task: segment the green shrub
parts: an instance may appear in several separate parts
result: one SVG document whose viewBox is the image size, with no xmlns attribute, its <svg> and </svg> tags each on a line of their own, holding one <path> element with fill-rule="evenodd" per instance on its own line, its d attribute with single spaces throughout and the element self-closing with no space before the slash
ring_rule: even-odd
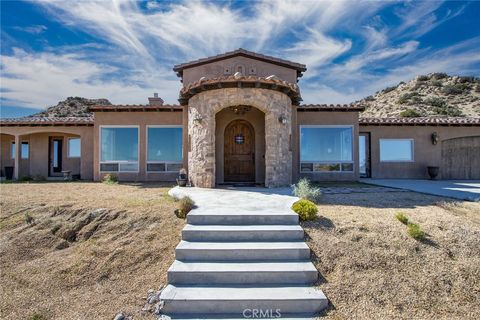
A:
<svg viewBox="0 0 480 320">
<path fill-rule="evenodd" d="M 436 97 L 432 97 L 425 100 L 425 103 L 431 106 L 443 108 L 444 107 L 447 105 L 446 101 L 440 98 Z"/>
<path fill-rule="evenodd" d="M 383 93 L 387 93 L 392 91 L 396 89 L 398 87 L 396 86 L 390 86 L 392 87 L 388 87 L 382 90 Z"/>
<path fill-rule="evenodd" d="M 27 175 L 23 176 L 20 178 L 20 181 L 27 182 L 34 180 L 33 179 L 31 176 Z"/>
<path fill-rule="evenodd" d="M 448 74 L 444 73 L 433 73 L 432 76 L 433 79 L 437 79 L 438 80 L 443 79 L 448 77 Z"/>
<path fill-rule="evenodd" d="M 33 178 L 34 181 L 46 181 L 46 177 L 42 175 L 38 174 L 36 175 L 34 175 Z"/>
<path fill-rule="evenodd" d="M 321 193 L 320 189 L 315 187 L 311 185 L 310 181 L 306 178 L 303 178 L 299 180 L 297 184 L 293 185 L 292 186 L 294 195 L 302 199 L 306 199 L 315 203 L 316 203 L 320 200 L 321 194 Z"/>
<path fill-rule="evenodd" d="M 428 75 L 421 75 L 417 77 L 417 81 L 428 81 L 430 79 Z"/>
<path fill-rule="evenodd" d="M 179 218 L 185 219 L 188 213 L 194 208 L 195 204 L 193 200 L 190 197 L 186 196 L 178 200 L 178 207 L 175 211 L 176 216 Z"/>
<path fill-rule="evenodd" d="M 442 82 L 438 80 L 431 80 L 430 83 L 432 86 L 438 87 L 442 87 Z"/>
<path fill-rule="evenodd" d="M 395 216 L 397 220 L 406 225 L 408 224 L 409 220 L 407 216 L 402 213 L 397 213 Z"/>
<path fill-rule="evenodd" d="M 442 88 L 442 92 L 447 95 L 457 95 L 463 93 L 464 89 L 464 87 L 463 86 L 455 85 L 447 85 Z"/>
<path fill-rule="evenodd" d="M 414 223 L 409 223 L 408 226 L 408 234 L 413 238 L 417 240 L 421 240 L 425 239 L 425 232 L 422 230 L 421 229 L 419 225 Z"/>
<path fill-rule="evenodd" d="M 46 319 L 42 314 L 38 313 L 34 313 L 30 318 L 30 320 L 42 320 Z"/>
<path fill-rule="evenodd" d="M 375 101 L 375 99 L 371 94 L 369 97 L 368 95 L 365 99 L 365 101 Z"/>
<path fill-rule="evenodd" d="M 463 115 L 462 111 L 457 108 L 458 107 L 450 106 L 447 105 L 443 107 L 435 107 L 433 110 L 436 114 L 450 116 L 458 117 Z"/>
<path fill-rule="evenodd" d="M 403 117 L 410 118 L 417 117 L 421 117 L 422 115 L 417 111 L 413 109 L 407 109 L 400 112 L 400 116 Z"/>
<path fill-rule="evenodd" d="M 316 204 L 306 199 L 302 199 L 297 201 L 292 205 L 292 210 L 298 214 L 301 221 L 302 220 L 303 221 L 312 220 L 316 218 L 318 211 Z"/>
<path fill-rule="evenodd" d="M 103 183 L 108 184 L 117 184 L 118 182 L 118 176 L 116 174 L 108 173 L 109 174 L 105 174 L 102 180 Z"/>
<path fill-rule="evenodd" d="M 27 224 L 32 224 L 34 221 L 34 219 L 29 212 L 26 212 L 24 215 L 24 219 Z"/>
<path fill-rule="evenodd" d="M 459 82 L 462 83 L 474 83 L 476 79 L 474 76 L 460 76 L 459 78 Z"/>
<path fill-rule="evenodd" d="M 405 93 L 407 94 L 403 94 L 398 100 L 398 103 L 401 104 L 405 104 L 409 102 L 410 97 L 408 93 Z"/>
</svg>

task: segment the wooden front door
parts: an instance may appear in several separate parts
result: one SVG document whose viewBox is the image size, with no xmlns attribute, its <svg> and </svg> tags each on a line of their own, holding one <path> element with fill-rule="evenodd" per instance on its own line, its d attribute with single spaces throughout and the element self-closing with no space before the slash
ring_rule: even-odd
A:
<svg viewBox="0 0 480 320">
<path fill-rule="evenodd" d="M 254 130 L 251 124 L 244 120 L 234 120 L 226 127 L 224 135 L 224 182 L 255 182 L 255 152 Z"/>
</svg>

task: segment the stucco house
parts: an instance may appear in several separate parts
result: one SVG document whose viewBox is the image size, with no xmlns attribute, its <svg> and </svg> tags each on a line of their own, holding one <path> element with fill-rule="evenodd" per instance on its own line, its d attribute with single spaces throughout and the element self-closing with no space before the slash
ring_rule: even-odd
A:
<svg viewBox="0 0 480 320">
<path fill-rule="evenodd" d="M 287 185 L 305 176 L 312 180 L 353 181 L 362 177 L 385 178 L 428 178 L 427 166 L 440 167 L 439 179 L 480 179 L 480 118 L 361 118 L 363 107 L 357 104 L 343 105 L 301 104 L 302 98 L 297 83 L 307 69 L 305 65 L 240 49 L 234 51 L 174 66 L 174 70 L 183 84 L 179 97 L 179 105 L 167 105 L 155 94 L 146 105 L 115 105 L 91 107 L 92 117 L 65 117 L 61 118 L 33 117 L 1 120 L 1 171 L 4 176 L 7 167 L 14 167 L 14 178 L 39 175 L 46 177 L 60 176 L 67 170 L 83 179 L 99 181 L 105 173 L 115 173 L 122 181 L 174 181 L 181 168 L 186 168 L 192 185 L 200 187 L 214 187 L 221 184 L 236 183 L 253 183 L 270 187 Z"/>
</svg>

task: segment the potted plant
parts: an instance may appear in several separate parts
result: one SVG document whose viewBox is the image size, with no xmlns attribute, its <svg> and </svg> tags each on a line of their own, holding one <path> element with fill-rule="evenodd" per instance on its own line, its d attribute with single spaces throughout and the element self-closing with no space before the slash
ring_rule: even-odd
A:
<svg viewBox="0 0 480 320">
<path fill-rule="evenodd" d="M 428 166 L 427 169 L 428 175 L 429 175 L 431 180 L 433 180 L 438 176 L 439 172 L 439 167 L 437 166 Z"/>
<path fill-rule="evenodd" d="M 181 187 L 185 187 L 187 184 L 188 179 L 187 177 L 187 173 L 186 169 L 182 168 L 179 172 L 179 175 L 177 179 L 176 178 L 177 184 L 177 185 Z"/>
</svg>

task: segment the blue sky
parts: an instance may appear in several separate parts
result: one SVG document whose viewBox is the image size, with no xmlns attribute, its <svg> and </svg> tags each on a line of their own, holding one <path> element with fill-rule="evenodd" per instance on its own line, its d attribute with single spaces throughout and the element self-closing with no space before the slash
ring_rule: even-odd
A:
<svg viewBox="0 0 480 320">
<path fill-rule="evenodd" d="M 1 117 L 16 117 L 30 114 L 71 96 L 108 99 L 113 103 L 147 103 L 147 97 L 156 91 L 169 103 L 176 103 L 181 84 L 172 70 L 172 65 L 236 49 L 240 47 L 306 64 L 308 69 L 299 83 L 305 103 L 348 103 L 369 95 L 387 86 L 411 79 L 416 75 L 434 72 L 480 76 L 480 1 L 474 1 L 270 1 L 145 1 L 1 1 Z"/>
</svg>

